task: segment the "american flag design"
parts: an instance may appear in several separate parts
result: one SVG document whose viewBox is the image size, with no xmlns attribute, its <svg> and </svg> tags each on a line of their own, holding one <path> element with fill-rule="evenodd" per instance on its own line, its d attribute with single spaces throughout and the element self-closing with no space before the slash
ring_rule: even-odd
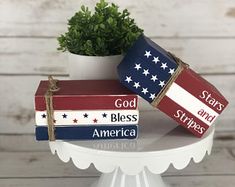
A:
<svg viewBox="0 0 235 187">
<path fill-rule="evenodd" d="M 123 125 L 134 124 L 138 124 L 139 120 L 139 111 L 137 110 L 89 110 L 85 111 L 81 110 L 75 110 L 65 111 L 57 110 L 55 111 L 54 112 L 54 125 L 57 126 L 69 126 L 73 125 L 77 126 L 78 125 L 109 125 L 116 124 Z M 47 126 L 47 115 L 46 111 L 36 111 L 35 117 L 36 119 L 36 125 L 39 126 Z"/>
<path fill-rule="evenodd" d="M 224 109 L 228 103 L 224 97 L 220 94 L 218 90 L 199 75 L 189 68 L 185 68 L 170 87 L 163 98 L 160 102 L 157 107 L 181 125 L 189 130 L 196 136 L 201 137 L 212 124 Z M 173 58 L 170 57 L 166 51 L 146 37 L 142 35 L 134 44 L 118 67 L 118 71 L 120 82 L 129 89 L 136 93 L 146 100 L 151 103 L 155 98 L 165 87 L 168 81 L 174 73 L 177 68 L 177 65 Z"/>
<path fill-rule="evenodd" d="M 143 98 L 149 102 L 152 102 L 156 96 L 166 85 L 166 84 L 173 74 L 177 67 L 176 63 L 168 60 L 164 57 L 157 51 L 153 50 L 150 48 L 145 48 L 142 52 L 138 57 L 134 59 L 133 63 L 129 64 L 129 68 L 123 71 L 122 65 L 119 66 L 121 73 L 119 74 L 121 82 L 128 88 L 136 93 Z M 124 58 L 123 64 L 126 62 Z"/>
</svg>

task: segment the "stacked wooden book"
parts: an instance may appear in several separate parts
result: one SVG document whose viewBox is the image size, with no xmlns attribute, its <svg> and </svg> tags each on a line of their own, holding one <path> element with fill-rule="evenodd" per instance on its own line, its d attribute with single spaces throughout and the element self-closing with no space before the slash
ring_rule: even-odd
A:
<svg viewBox="0 0 235 187">
<path fill-rule="evenodd" d="M 133 139 L 137 137 L 138 131 L 139 113 L 137 103 L 138 103 L 138 99 L 137 95 L 127 89 L 115 80 L 67 80 L 63 81 L 59 81 L 57 85 L 59 89 L 53 94 L 52 98 L 54 135 L 56 139 L 79 140 L 104 139 Z M 49 81 L 41 81 L 35 95 L 36 129 L 36 140 L 49 140 L 48 131 L 48 113 L 46 105 L 47 105 L 45 96 L 48 89 Z"/>
</svg>

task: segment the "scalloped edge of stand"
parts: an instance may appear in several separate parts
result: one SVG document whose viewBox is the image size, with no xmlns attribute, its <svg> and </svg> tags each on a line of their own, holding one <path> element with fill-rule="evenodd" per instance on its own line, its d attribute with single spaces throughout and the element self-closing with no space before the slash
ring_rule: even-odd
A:
<svg viewBox="0 0 235 187">
<path fill-rule="evenodd" d="M 200 141 L 193 144 L 182 147 L 162 151 L 150 152 L 144 152 L 140 153 L 130 152 L 126 154 L 119 152 L 109 152 L 96 150 L 82 147 L 71 144 L 67 142 L 59 141 L 49 143 L 51 150 L 52 154 L 57 154 L 60 159 L 64 162 L 68 162 L 71 160 L 77 168 L 82 169 L 87 169 L 92 164 L 94 164 L 95 168 L 99 171 L 103 173 L 108 173 L 113 172 L 116 168 L 120 168 L 122 172 L 128 175 L 135 175 L 141 172 L 145 168 L 151 172 L 155 174 L 160 174 L 165 172 L 169 167 L 172 164 L 175 169 L 179 170 L 183 169 L 188 166 L 188 165 L 192 159 L 196 164 L 202 161 L 206 154 L 210 155 L 212 147 L 213 141 L 214 130 L 205 138 Z"/>
</svg>

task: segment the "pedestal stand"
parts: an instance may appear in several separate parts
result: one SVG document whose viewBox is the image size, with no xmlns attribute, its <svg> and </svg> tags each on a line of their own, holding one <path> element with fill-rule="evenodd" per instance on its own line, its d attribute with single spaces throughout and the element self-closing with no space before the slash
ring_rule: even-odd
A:
<svg viewBox="0 0 235 187">
<path fill-rule="evenodd" d="M 76 167 L 83 169 L 88 168 L 92 162 L 98 171 L 103 173 L 97 182 L 92 187 L 166 187 L 166 185 L 163 181 L 160 174 L 164 173 L 171 163 L 178 170 L 185 168 L 192 158 L 197 163 L 203 159 L 206 153 L 210 154 L 213 142 L 214 129 L 212 126 L 202 138 L 196 138 L 181 127 L 177 127 L 177 124 L 168 118 L 165 118 L 160 114 L 155 111 L 150 111 L 148 112 L 142 112 L 141 114 L 139 138 L 136 140 L 90 141 L 72 141 L 74 142 L 60 141 L 50 142 L 50 147 L 53 154 L 57 153 L 57 154 L 62 161 L 67 162 L 71 159 Z"/>
</svg>

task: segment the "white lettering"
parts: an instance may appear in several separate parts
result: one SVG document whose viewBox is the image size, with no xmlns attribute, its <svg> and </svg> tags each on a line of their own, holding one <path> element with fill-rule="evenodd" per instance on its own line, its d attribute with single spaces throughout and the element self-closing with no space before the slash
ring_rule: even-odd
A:
<svg viewBox="0 0 235 187">
<path fill-rule="evenodd" d="M 191 118 L 186 115 L 186 113 L 181 110 L 177 110 L 176 113 L 175 115 L 174 113 L 174 117 L 177 118 L 186 125 L 188 129 L 192 129 L 200 134 L 202 134 L 207 130 L 199 124 L 195 121 L 194 122 L 194 118 L 191 117 Z"/>
<path fill-rule="evenodd" d="M 131 108 L 129 109 L 134 108 L 136 108 L 137 103 L 136 98 L 133 98 L 133 99 L 129 101 L 127 100 L 117 99 L 115 102 L 115 107 L 118 108 Z"/>
<path fill-rule="evenodd" d="M 99 134 L 96 128 L 93 133 L 93 137 L 92 135 L 93 139 L 95 137 L 99 137 Z"/>
<path fill-rule="evenodd" d="M 94 129 L 94 131 L 92 137 L 95 138 L 107 138 L 112 137 L 110 138 L 121 137 L 136 137 L 136 133 L 137 133 L 135 129 L 128 129 L 120 128 L 122 129 L 118 129 L 114 130 L 115 129 L 107 130 L 100 130 Z"/>
<path fill-rule="evenodd" d="M 212 98 L 212 93 L 211 95 L 208 91 L 204 90 L 204 92 L 203 90 L 200 96 L 199 94 L 199 98 L 204 99 L 204 101 L 210 105 L 214 108 L 219 111 L 222 111 L 224 107 L 225 106 L 213 97 Z"/>
</svg>

